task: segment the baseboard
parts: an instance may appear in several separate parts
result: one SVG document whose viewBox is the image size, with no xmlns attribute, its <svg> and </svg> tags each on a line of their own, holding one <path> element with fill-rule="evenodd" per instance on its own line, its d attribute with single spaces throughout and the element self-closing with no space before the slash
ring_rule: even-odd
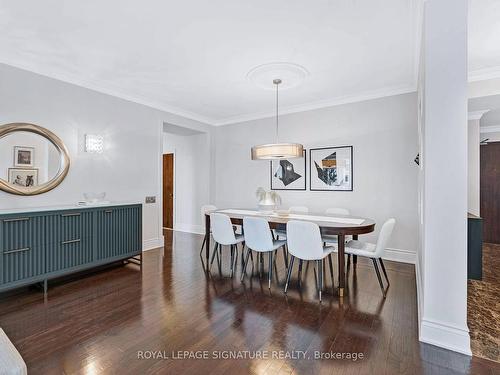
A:
<svg viewBox="0 0 500 375">
<path fill-rule="evenodd" d="M 424 292 L 422 288 L 423 286 L 421 277 L 420 262 L 417 260 L 415 264 L 416 278 L 417 301 L 417 308 L 418 330 L 419 336 L 420 338 L 421 327 L 421 323 L 423 307 L 423 294 Z"/>
<path fill-rule="evenodd" d="M 179 223 L 181 224 L 175 224 L 174 226 L 174 230 L 176 231 L 192 233 L 197 234 L 204 234 L 205 230 L 204 226 L 187 224 Z"/>
<path fill-rule="evenodd" d="M 416 262 L 416 253 L 413 251 L 400 249 L 390 248 L 386 248 L 384 252 L 384 253 L 383 259 L 404 263 L 415 264 Z"/>
<path fill-rule="evenodd" d="M 433 321 L 423 318 L 420 325 L 420 335 L 419 340 L 423 342 L 470 356 L 472 355 L 470 348 L 470 337 L 468 328 L 458 327 L 439 322 Z"/>
<path fill-rule="evenodd" d="M 143 241 L 143 251 L 145 251 L 154 249 L 165 246 L 164 245 L 164 241 L 163 237 L 159 238 L 155 238 L 146 240 Z"/>
</svg>

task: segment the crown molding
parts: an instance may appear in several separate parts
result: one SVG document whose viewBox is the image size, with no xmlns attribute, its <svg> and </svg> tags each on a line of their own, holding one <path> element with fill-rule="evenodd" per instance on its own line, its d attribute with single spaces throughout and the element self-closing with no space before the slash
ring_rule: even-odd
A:
<svg viewBox="0 0 500 375">
<path fill-rule="evenodd" d="M 484 114 L 485 114 L 490 111 L 489 109 L 487 110 L 481 110 L 468 112 L 468 120 L 480 120 Z"/>
<path fill-rule="evenodd" d="M 84 79 L 79 79 L 63 74 L 42 72 L 35 67 L 25 64 L 14 63 L 2 58 L 0 62 L 2 64 L 29 72 L 45 77 L 57 80 L 67 84 L 71 84 L 117 98 L 152 108 L 157 110 L 162 111 L 188 119 L 202 123 L 206 125 L 212 125 L 217 121 L 215 119 L 173 106 L 168 105 L 150 100 L 139 95 L 130 95 L 122 92 L 118 89 L 105 86 L 92 80 Z"/>
<path fill-rule="evenodd" d="M 500 125 L 493 125 L 491 126 L 484 126 L 480 127 L 480 133 L 493 133 L 500 132 Z"/>
<path fill-rule="evenodd" d="M 492 67 L 474 70 L 473 71 L 469 71 L 468 78 L 468 82 L 473 82 L 487 80 L 500 78 L 500 66 L 494 66 L 496 67 Z"/>
<path fill-rule="evenodd" d="M 285 106 L 280 108 L 279 112 L 280 116 L 290 114 L 326 108 L 344 104 L 354 103 L 392 96 L 416 92 L 417 90 L 415 85 L 408 86 L 388 88 L 355 95 L 340 96 L 323 100 L 292 106 Z M 235 124 L 243 122 L 275 117 L 275 111 L 268 111 L 270 112 L 251 113 L 239 116 L 229 117 L 216 122 L 212 125 L 221 126 Z"/>
</svg>

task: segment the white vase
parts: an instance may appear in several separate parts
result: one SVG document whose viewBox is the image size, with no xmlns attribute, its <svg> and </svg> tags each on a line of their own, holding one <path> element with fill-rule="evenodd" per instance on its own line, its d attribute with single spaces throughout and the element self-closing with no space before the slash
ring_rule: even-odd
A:
<svg viewBox="0 0 500 375">
<path fill-rule="evenodd" d="M 271 194 L 271 192 L 266 192 L 263 198 L 258 202 L 259 210 L 265 212 L 272 212 L 276 207 L 276 203 Z"/>
</svg>

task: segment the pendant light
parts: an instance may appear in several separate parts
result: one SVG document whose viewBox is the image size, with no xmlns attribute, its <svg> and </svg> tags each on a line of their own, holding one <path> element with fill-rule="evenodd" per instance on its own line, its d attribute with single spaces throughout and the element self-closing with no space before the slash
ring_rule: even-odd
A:
<svg viewBox="0 0 500 375">
<path fill-rule="evenodd" d="M 274 79 L 273 82 L 276 88 L 276 143 L 257 145 L 251 148 L 251 156 L 252 160 L 272 160 L 298 158 L 303 157 L 303 145 L 296 143 L 278 143 L 279 129 L 279 115 L 278 111 L 279 105 L 279 86 L 282 82 L 281 79 Z"/>
</svg>

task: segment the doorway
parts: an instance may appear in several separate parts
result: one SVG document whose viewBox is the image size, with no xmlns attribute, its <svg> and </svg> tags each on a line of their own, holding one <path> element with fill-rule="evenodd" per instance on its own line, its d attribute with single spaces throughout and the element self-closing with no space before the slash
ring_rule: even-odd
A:
<svg viewBox="0 0 500 375">
<path fill-rule="evenodd" d="M 499 163 L 500 157 L 500 142 L 491 142 L 480 146 L 480 210 L 483 221 L 483 238 L 486 243 L 500 244 L 500 167 Z"/>
<path fill-rule="evenodd" d="M 173 229 L 173 218 L 174 196 L 174 153 L 163 154 L 163 222 L 163 228 Z"/>
</svg>

